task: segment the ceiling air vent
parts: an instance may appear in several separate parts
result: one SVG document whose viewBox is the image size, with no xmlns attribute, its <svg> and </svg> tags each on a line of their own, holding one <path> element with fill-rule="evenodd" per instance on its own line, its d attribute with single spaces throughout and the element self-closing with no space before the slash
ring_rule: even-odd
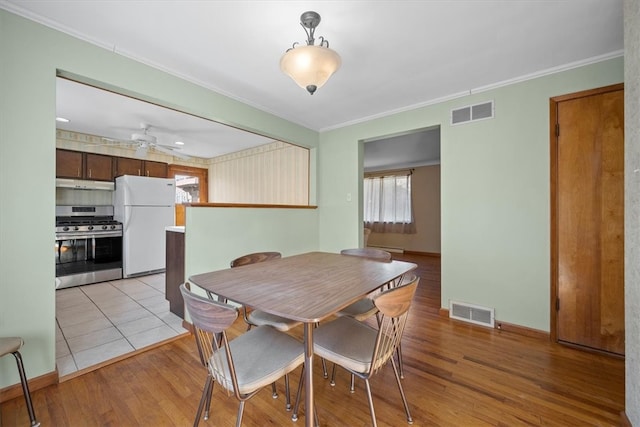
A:
<svg viewBox="0 0 640 427">
<path fill-rule="evenodd" d="M 494 118 L 494 105 L 493 100 L 481 103 L 467 106 L 451 110 L 451 124 L 454 125 L 480 120 Z"/>
</svg>

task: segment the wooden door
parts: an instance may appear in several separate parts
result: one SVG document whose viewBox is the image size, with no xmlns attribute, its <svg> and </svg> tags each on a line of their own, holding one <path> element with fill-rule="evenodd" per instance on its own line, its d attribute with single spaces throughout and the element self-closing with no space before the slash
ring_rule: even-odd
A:
<svg viewBox="0 0 640 427">
<path fill-rule="evenodd" d="M 624 98 L 622 84 L 609 87 L 551 99 L 552 129 L 556 131 L 551 143 L 552 173 L 552 290 L 552 330 L 558 342 L 624 355 L 624 133 Z"/>
</svg>

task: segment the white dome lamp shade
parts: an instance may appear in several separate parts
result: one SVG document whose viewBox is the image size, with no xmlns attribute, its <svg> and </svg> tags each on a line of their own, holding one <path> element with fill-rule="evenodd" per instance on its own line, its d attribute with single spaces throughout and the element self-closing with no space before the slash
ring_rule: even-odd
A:
<svg viewBox="0 0 640 427">
<path fill-rule="evenodd" d="M 341 64 L 341 58 L 335 51 L 329 48 L 328 41 L 320 37 L 320 45 L 314 45 L 314 31 L 320 21 L 320 16 L 317 12 L 308 11 L 301 15 L 301 24 L 307 35 L 307 46 L 295 47 L 299 43 L 294 43 L 293 47 L 287 50 L 280 60 L 280 66 L 283 72 L 289 76 L 301 87 L 306 89 L 312 96 L 318 88 L 322 87 L 335 71 L 338 70 Z"/>
</svg>

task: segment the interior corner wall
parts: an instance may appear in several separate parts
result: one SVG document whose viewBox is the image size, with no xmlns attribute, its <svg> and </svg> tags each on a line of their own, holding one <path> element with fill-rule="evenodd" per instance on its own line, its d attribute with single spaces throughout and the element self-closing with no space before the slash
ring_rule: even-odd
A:
<svg viewBox="0 0 640 427">
<path fill-rule="evenodd" d="M 318 145 L 318 133 L 125 57 L 114 52 L 88 43 L 0 9 L 0 281 L 0 336 L 22 336 L 26 343 L 22 353 L 28 377 L 32 378 L 51 373 L 55 368 L 55 268 L 53 234 L 55 214 L 56 74 L 60 72 L 93 82 L 110 89 L 192 114 L 284 141 L 315 149 Z M 20 382 L 14 361 L 6 357 L 0 359 L 0 389 Z M 19 228 L 17 224 L 30 224 Z"/>
<path fill-rule="evenodd" d="M 625 396 L 626 401 L 625 408 L 626 415 L 633 426 L 640 426 L 640 274 L 640 208 L 640 139 L 640 3 L 634 0 L 624 0 L 625 87 L 625 336 L 625 363 L 626 367 Z"/>
<path fill-rule="evenodd" d="M 357 187 L 362 178 L 356 167 L 363 160 L 357 148 L 361 141 L 433 126 L 441 126 L 441 248 L 442 306 L 447 307 L 450 299 L 495 308 L 496 319 L 543 331 L 550 330 L 550 181 L 549 98 L 556 96 L 623 82 L 623 58 L 619 57 L 608 60 L 485 91 L 334 130 L 322 132 L 320 136 L 319 164 L 320 246 L 325 251 L 358 245 L 363 213 L 355 201 L 362 197 Z M 450 109 L 488 100 L 495 101 L 495 118 L 454 126 L 449 125 Z M 352 194 L 352 201 L 347 201 L 347 194 Z"/>
</svg>

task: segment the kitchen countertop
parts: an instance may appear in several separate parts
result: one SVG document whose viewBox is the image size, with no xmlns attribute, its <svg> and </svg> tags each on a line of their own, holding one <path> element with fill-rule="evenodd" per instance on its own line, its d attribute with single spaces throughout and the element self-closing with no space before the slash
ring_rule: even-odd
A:
<svg viewBox="0 0 640 427">
<path fill-rule="evenodd" d="M 167 226 L 166 228 L 165 226 L 165 231 L 169 231 L 173 232 L 184 233 L 185 231 L 185 227 L 183 226 Z"/>
</svg>

